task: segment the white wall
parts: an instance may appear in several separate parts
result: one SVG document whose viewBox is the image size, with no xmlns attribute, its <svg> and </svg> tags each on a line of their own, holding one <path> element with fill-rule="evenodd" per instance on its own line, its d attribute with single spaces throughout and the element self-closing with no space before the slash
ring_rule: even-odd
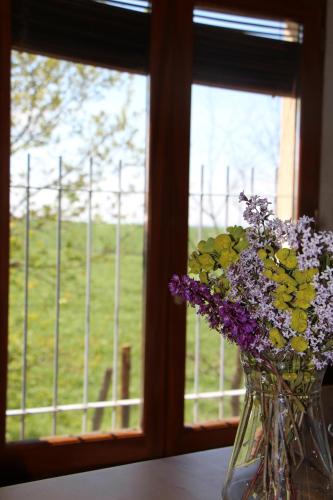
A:
<svg viewBox="0 0 333 500">
<path fill-rule="evenodd" d="M 321 166 L 320 199 L 319 208 L 320 224 L 323 229 L 333 229 L 333 0 L 327 0 L 327 15 L 326 38 L 325 70 L 324 77 L 323 123 L 322 134 Z"/>
</svg>

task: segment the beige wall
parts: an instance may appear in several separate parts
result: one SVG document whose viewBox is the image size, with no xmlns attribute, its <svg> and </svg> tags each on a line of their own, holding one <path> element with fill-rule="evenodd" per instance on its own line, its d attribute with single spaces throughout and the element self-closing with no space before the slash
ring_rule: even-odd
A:
<svg viewBox="0 0 333 500">
<path fill-rule="evenodd" d="M 277 195 L 276 215 L 283 220 L 292 219 L 294 212 L 294 201 L 295 177 L 295 163 L 296 119 L 296 100 L 293 98 L 283 98 L 282 102 L 281 119 L 280 153 L 278 175 Z"/>
<path fill-rule="evenodd" d="M 327 229 L 333 229 L 333 0 L 327 0 L 327 18 L 326 41 L 325 72 L 323 110 L 322 148 L 321 155 L 321 174 L 320 193 L 319 214 L 321 227 Z"/>
</svg>

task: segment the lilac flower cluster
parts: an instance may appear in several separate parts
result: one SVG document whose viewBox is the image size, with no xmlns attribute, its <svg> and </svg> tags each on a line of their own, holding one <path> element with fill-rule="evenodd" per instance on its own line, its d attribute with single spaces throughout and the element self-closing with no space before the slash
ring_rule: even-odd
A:
<svg viewBox="0 0 333 500">
<path fill-rule="evenodd" d="M 321 237 L 323 245 L 327 254 L 332 255 L 333 255 L 333 232 L 331 231 L 321 231 Z"/>
<path fill-rule="evenodd" d="M 230 283 L 230 288 L 229 297 L 234 301 L 243 301 L 250 312 L 252 317 L 259 323 L 269 324 L 284 331 L 286 337 L 290 336 L 290 317 L 286 311 L 280 311 L 275 308 L 272 301 L 271 293 L 276 288 L 276 284 L 268 279 L 262 274 L 263 266 L 262 262 L 258 257 L 256 250 L 250 247 L 242 253 L 241 259 L 227 270 L 227 276 Z M 269 343 L 265 336 L 261 336 L 257 343 L 257 349 L 259 352 L 267 350 Z"/>
<path fill-rule="evenodd" d="M 333 339 L 333 283 L 333 268 L 327 268 L 321 273 L 315 276 L 314 280 L 314 284 L 316 291 L 316 296 L 313 302 L 315 320 L 307 332 L 311 348 L 311 349 L 315 355 L 314 361 L 318 369 L 332 360 L 333 356 L 333 340 L 330 343 L 330 349 L 325 349 L 325 345 L 329 336 Z"/>
<path fill-rule="evenodd" d="M 243 191 L 239 196 L 239 202 L 246 202 L 246 207 L 243 214 L 244 219 L 250 224 L 255 227 L 261 225 L 270 215 L 274 215 L 272 211 L 268 209 L 269 203 L 267 199 L 258 197 L 257 195 L 249 197 L 248 199 L 245 195 Z"/>
<path fill-rule="evenodd" d="M 186 275 L 182 276 L 174 275 L 169 284 L 169 288 L 172 295 L 180 297 L 186 301 L 192 306 L 197 306 L 197 313 L 205 317 L 208 321 L 210 327 L 225 335 L 231 341 L 235 342 L 243 351 L 251 352 L 255 350 L 259 339 L 257 322 L 251 318 L 248 312 L 240 303 L 223 300 L 219 293 L 212 293 L 206 284 L 202 284 Z"/>
<path fill-rule="evenodd" d="M 318 233 L 314 232 L 311 226 L 315 220 L 306 216 L 302 216 L 295 225 L 298 233 L 298 262 L 300 270 L 308 269 L 314 267 L 319 267 L 320 263 L 320 258 L 323 252 L 323 247 L 322 236 L 320 232 Z"/>
</svg>

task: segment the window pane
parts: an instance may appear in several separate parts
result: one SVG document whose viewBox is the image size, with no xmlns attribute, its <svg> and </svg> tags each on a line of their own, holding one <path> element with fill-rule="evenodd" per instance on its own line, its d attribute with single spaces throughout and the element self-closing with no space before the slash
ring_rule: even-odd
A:
<svg viewBox="0 0 333 500">
<path fill-rule="evenodd" d="M 144 259 L 145 187 L 146 77 L 12 51 L 12 118 L 10 316 L 8 384 L 7 439 L 12 440 L 88 432 L 140 427 L 142 373 L 142 327 Z"/>
<path fill-rule="evenodd" d="M 298 139 L 297 110 L 298 104 L 295 99 L 193 85 L 192 90 L 192 108 L 189 219 L 189 253 L 199 240 L 219 234 L 229 225 L 244 224 L 241 207 L 238 202 L 239 193 L 263 195 L 269 199 L 278 215 L 284 219 L 293 217 L 296 198 Z M 187 324 L 187 344 L 185 414 L 186 422 L 202 421 L 238 415 L 243 392 L 242 370 L 236 347 L 223 340 L 202 321 L 196 315 L 192 309 L 188 309 Z"/>
</svg>

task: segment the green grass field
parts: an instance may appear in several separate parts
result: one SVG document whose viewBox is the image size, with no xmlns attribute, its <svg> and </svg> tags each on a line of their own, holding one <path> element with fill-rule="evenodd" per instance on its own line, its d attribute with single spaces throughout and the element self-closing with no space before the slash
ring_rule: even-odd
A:
<svg viewBox="0 0 333 500">
<path fill-rule="evenodd" d="M 56 242 L 56 220 L 36 218 L 31 220 L 30 247 L 27 392 L 26 408 L 52 405 L 53 397 L 54 331 L 55 326 Z M 62 226 L 61 282 L 60 293 L 59 397 L 58 404 L 82 403 L 83 392 L 86 274 L 86 224 L 67 221 Z M 97 401 L 105 370 L 112 367 L 113 352 L 115 244 L 115 225 L 94 222 L 91 285 L 91 323 L 89 369 L 89 401 Z M 143 250 L 143 226 L 123 224 L 121 231 L 121 275 L 119 363 L 121 345 L 130 344 L 132 352 L 132 364 L 130 384 L 130 397 L 140 397 L 142 381 L 142 312 L 143 308 L 142 289 L 144 271 Z M 22 378 L 22 360 L 24 305 L 24 220 L 15 218 L 12 222 L 11 259 L 8 409 L 21 408 Z M 200 391 L 213 391 L 219 389 L 219 336 L 203 325 L 201 335 Z M 52 434 L 52 414 L 26 416 L 26 438 L 35 438 Z M 188 317 L 186 377 L 186 392 L 193 392 L 194 355 L 194 334 L 195 314 L 189 310 Z M 57 418 L 57 434 L 77 434 L 81 432 L 82 411 L 60 412 Z M 236 349 L 226 343 L 225 350 L 225 389 L 230 388 L 236 361 Z M 201 421 L 218 418 L 218 402 L 213 399 L 199 402 L 199 417 Z M 7 440 L 19 439 L 20 417 L 7 418 Z M 138 407 L 131 407 L 130 427 L 140 427 L 140 413 Z M 111 430 L 111 409 L 105 409 L 102 424 L 102 430 Z M 185 418 L 188 423 L 192 421 L 193 402 L 186 402 L 185 407 Z M 225 398 L 224 407 L 225 417 L 231 415 L 230 398 Z M 94 410 L 88 410 L 88 430 L 90 430 Z M 194 228 L 190 240 L 196 241 Z M 118 414 L 116 426 L 122 425 Z"/>
</svg>

